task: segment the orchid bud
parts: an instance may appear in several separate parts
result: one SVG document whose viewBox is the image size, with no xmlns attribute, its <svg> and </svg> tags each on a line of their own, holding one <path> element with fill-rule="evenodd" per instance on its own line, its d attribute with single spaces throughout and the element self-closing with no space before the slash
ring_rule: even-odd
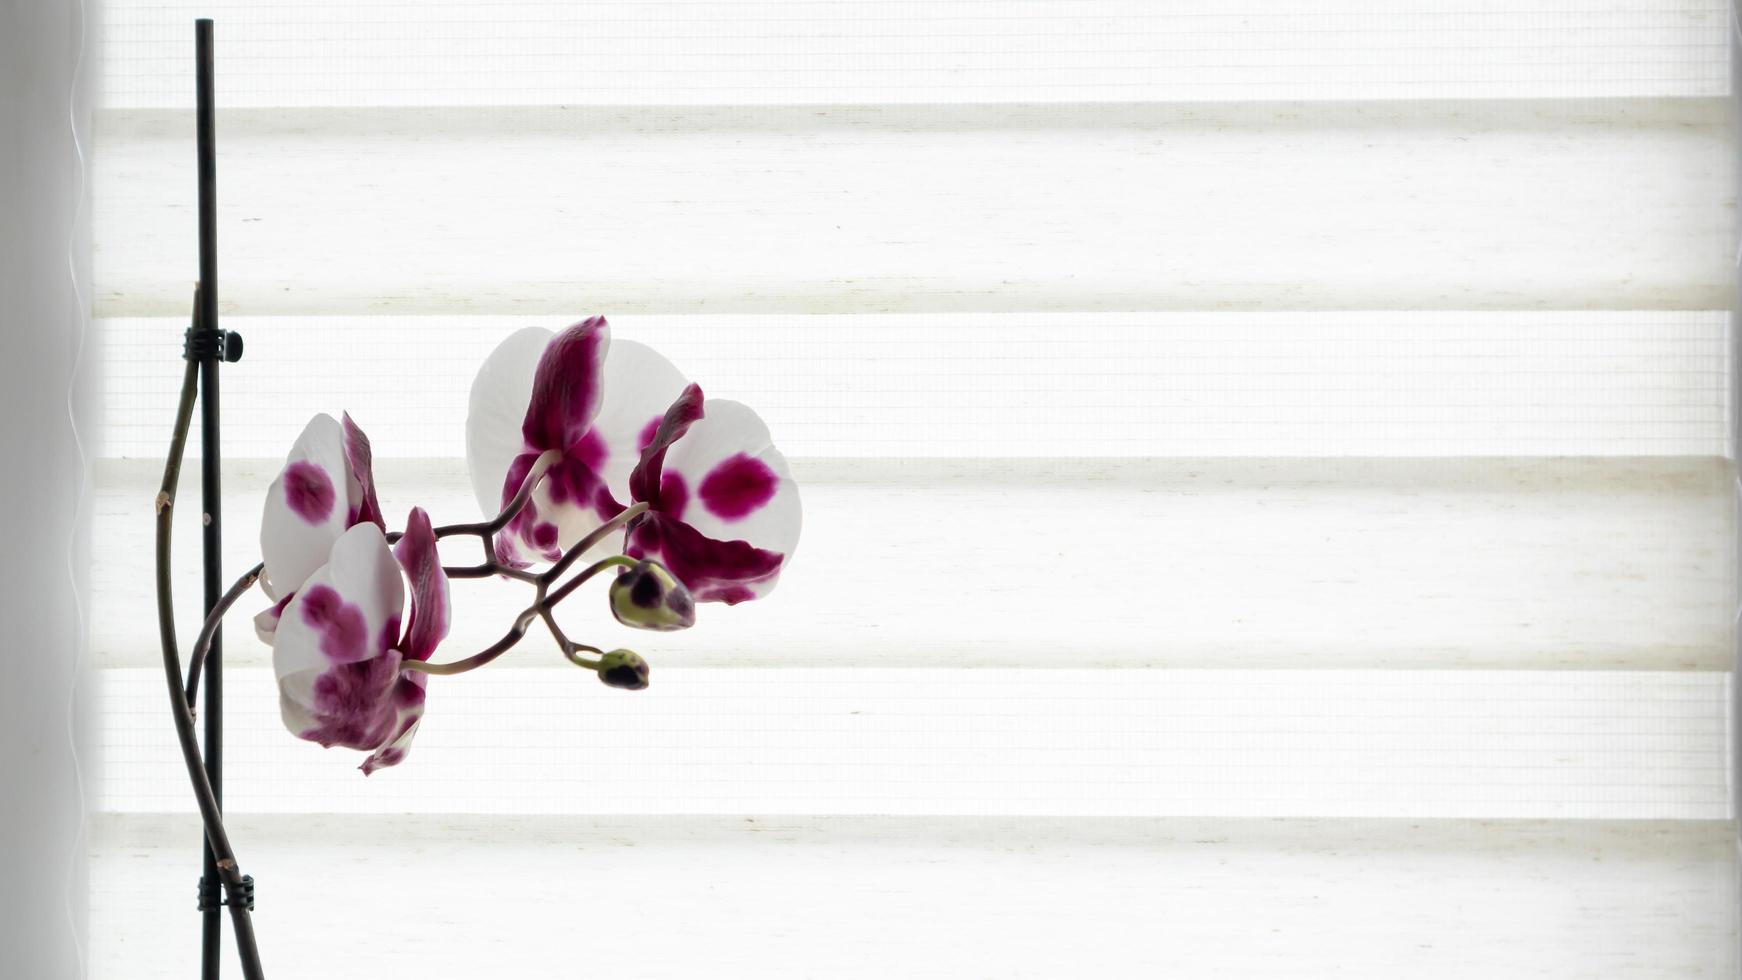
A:
<svg viewBox="0 0 1742 980">
<path fill-rule="evenodd" d="M 597 671 L 600 680 L 608 686 L 630 690 L 641 690 L 649 686 L 650 666 L 641 656 L 629 650 L 619 649 L 603 654 Z"/>
<path fill-rule="evenodd" d="M 674 631 L 690 627 L 695 622 L 695 603 L 688 589 L 660 563 L 644 559 L 620 574 L 609 587 L 609 600 L 613 615 L 622 624 L 636 628 L 659 631 Z"/>
</svg>

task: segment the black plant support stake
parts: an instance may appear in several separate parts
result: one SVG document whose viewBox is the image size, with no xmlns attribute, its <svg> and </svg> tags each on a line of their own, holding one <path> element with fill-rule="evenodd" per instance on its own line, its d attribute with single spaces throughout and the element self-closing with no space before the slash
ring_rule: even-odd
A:
<svg viewBox="0 0 1742 980">
<path fill-rule="evenodd" d="M 223 908 L 229 908 L 244 976 L 249 980 L 263 978 L 252 927 L 253 881 L 240 873 L 222 821 L 221 796 L 222 752 L 222 690 L 219 631 L 200 637 L 207 658 L 205 748 L 203 760 L 194 729 L 193 704 L 183 691 L 179 648 L 175 634 L 171 576 L 171 530 L 181 465 L 196 392 L 201 405 L 203 558 L 205 605 L 209 617 L 225 598 L 221 583 L 219 364 L 240 359 L 242 339 L 219 329 L 217 315 L 213 22 L 196 20 L 196 100 L 200 284 L 196 289 L 192 322 L 184 338 L 183 355 L 186 365 L 163 481 L 156 503 L 156 576 L 159 625 L 173 721 L 203 822 L 204 867 L 197 896 L 202 919 L 202 978 L 219 980 Z"/>
<path fill-rule="evenodd" d="M 201 334 L 198 345 L 191 336 L 186 357 L 198 356 L 200 366 L 202 537 L 204 609 L 209 613 L 222 593 L 219 360 L 218 341 L 222 336 L 217 312 L 216 195 L 213 23 L 210 19 L 196 20 L 196 123 L 198 204 L 199 318 L 194 329 Z M 216 805 L 222 809 L 222 738 L 223 734 L 222 629 L 214 633 L 209 650 L 204 712 L 204 762 Z M 217 882 L 216 856 L 206 840 L 200 886 L 202 925 L 202 980 L 220 980 L 222 916 L 218 903 L 207 900 Z"/>
</svg>

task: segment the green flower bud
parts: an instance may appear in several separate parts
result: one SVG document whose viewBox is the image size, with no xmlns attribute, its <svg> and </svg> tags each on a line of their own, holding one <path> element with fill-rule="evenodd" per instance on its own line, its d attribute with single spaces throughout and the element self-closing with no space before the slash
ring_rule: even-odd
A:
<svg viewBox="0 0 1742 980">
<path fill-rule="evenodd" d="M 629 650 L 619 649 L 603 654 L 597 673 L 601 681 L 608 686 L 630 690 L 641 690 L 649 686 L 650 666 L 641 656 Z"/>
<path fill-rule="evenodd" d="M 619 574 L 609 587 L 609 600 L 612 613 L 620 623 L 636 628 L 659 631 L 673 631 L 687 628 L 695 622 L 695 603 L 689 591 L 671 572 L 658 562 L 644 559 Z"/>
</svg>

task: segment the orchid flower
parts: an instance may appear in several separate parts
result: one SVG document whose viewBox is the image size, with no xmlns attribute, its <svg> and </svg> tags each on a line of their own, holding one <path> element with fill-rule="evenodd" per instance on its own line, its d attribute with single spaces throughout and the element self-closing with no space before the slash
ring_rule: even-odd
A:
<svg viewBox="0 0 1742 980">
<path fill-rule="evenodd" d="M 645 516 L 630 525 L 625 552 L 629 557 L 658 560 L 688 587 L 696 600 L 733 604 L 766 595 L 774 586 L 782 568 L 796 546 L 802 522 L 801 503 L 785 459 L 773 445 L 767 427 L 749 406 L 723 399 L 703 399 L 700 387 L 691 383 L 669 408 L 643 450 L 629 482 L 632 500 L 650 504 Z"/>
<path fill-rule="evenodd" d="M 371 752 L 360 768 L 365 774 L 402 762 L 424 711 L 426 674 L 401 669 L 405 661 L 427 661 L 449 629 L 449 591 L 429 517 L 414 507 L 397 547 L 391 551 L 379 525 L 359 520 L 332 543 L 326 563 L 310 573 L 284 609 L 274 637 L 273 662 L 280 689 L 281 716 L 286 727 L 298 737 L 327 747 L 340 746 Z M 408 607 L 400 569 L 411 585 Z"/>
<path fill-rule="evenodd" d="M 372 472 L 372 448 L 366 435 L 346 413 L 340 421 L 319 413 L 306 425 L 269 490 L 262 520 L 263 589 L 277 602 L 255 618 L 257 634 L 273 648 L 283 721 L 294 735 L 329 747 L 339 745 L 372 752 L 362 767 L 366 774 L 402 760 L 422 713 L 426 675 L 399 670 L 403 660 L 427 660 L 448 630 L 448 588 L 427 514 L 414 508 L 396 551 L 389 552 Z M 408 616 L 400 573 L 401 565 L 413 588 Z"/>
<path fill-rule="evenodd" d="M 346 530 L 365 521 L 384 528 L 372 473 L 372 450 L 366 434 L 344 413 L 342 423 L 323 413 L 314 416 L 293 445 L 285 465 L 268 490 L 260 533 L 264 570 L 261 587 L 277 603 L 254 618 L 256 629 L 263 642 L 269 643 L 286 604 L 317 567 L 327 562 L 332 546 Z"/>
<path fill-rule="evenodd" d="M 521 568 L 535 559 L 554 561 L 600 523 L 623 512 L 626 501 L 648 503 L 649 511 L 630 524 L 624 553 L 663 562 L 698 600 L 734 603 L 767 594 L 796 545 L 803 518 L 798 493 L 786 463 L 756 412 L 737 402 L 704 398 L 669 361 L 642 344 L 612 341 L 604 317 L 592 317 L 557 334 L 531 327 L 512 334 L 489 355 L 473 383 L 467 427 L 468 465 L 482 511 L 492 513 L 512 496 L 541 454 L 556 449 L 563 456 L 496 544 L 499 559 Z"/>
<path fill-rule="evenodd" d="M 507 337 L 484 362 L 472 386 L 467 424 L 468 469 L 482 512 L 493 515 L 514 494 L 540 453 L 555 449 L 562 454 L 511 526 L 497 540 L 498 557 L 520 568 L 535 560 L 554 561 L 602 522 L 622 511 L 629 475 L 655 422 L 684 386 L 684 378 L 670 362 L 646 346 L 632 342 L 612 343 L 605 318 L 594 316 L 556 335 L 542 328 L 526 328 Z"/>
</svg>

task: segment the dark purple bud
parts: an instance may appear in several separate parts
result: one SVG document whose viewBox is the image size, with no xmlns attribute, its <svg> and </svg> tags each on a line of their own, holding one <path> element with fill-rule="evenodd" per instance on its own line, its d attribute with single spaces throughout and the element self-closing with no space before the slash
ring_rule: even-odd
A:
<svg viewBox="0 0 1742 980">
<path fill-rule="evenodd" d="M 623 572 L 612 582 L 609 591 L 609 600 L 613 616 L 622 624 L 636 628 L 659 631 L 675 631 L 693 626 L 695 619 L 695 603 L 687 588 L 661 564 L 645 558 Z"/>
<path fill-rule="evenodd" d="M 650 667 L 640 655 L 628 650 L 619 649 L 603 654 L 597 673 L 601 681 L 608 686 L 630 690 L 640 690 L 649 687 Z"/>
</svg>

